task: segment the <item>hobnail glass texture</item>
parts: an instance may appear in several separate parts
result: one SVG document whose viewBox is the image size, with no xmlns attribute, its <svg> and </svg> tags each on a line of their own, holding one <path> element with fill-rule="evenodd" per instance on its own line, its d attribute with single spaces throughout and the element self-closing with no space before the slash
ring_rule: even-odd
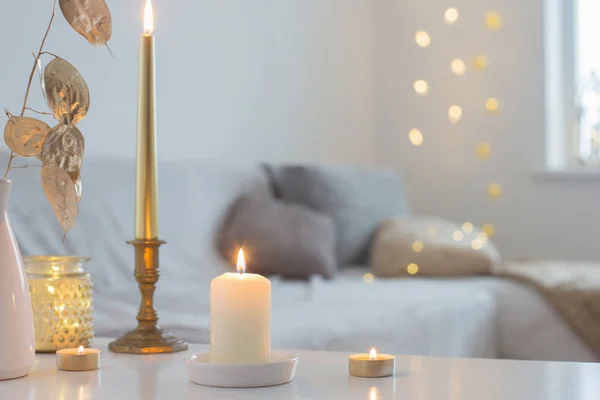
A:
<svg viewBox="0 0 600 400">
<path fill-rule="evenodd" d="M 94 336 L 93 323 L 93 286 L 90 274 L 85 271 L 84 266 L 91 260 L 87 257 L 32 256 L 34 257 L 23 257 L 24 264 L 29 283 L 33 311 L 36 352 L 53 352 L 57 350 L 67 348 L 90 347 Z"/>
</svg>

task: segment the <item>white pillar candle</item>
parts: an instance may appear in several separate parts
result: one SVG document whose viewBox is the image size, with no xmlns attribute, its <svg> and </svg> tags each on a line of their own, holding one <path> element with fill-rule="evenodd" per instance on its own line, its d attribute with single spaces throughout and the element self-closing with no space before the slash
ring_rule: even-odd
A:
<svg viewBox="0 0 600 400">
<path fill-rule="evenodd" d="M 245 264 L 243 252 L 241 248 L 238 257 L 238 273 L 226 273 L 212 280 L 210 298 L 210 363 L 229 364 L 246 364 L 269 363 L 271 353 L 271 286 L 270 281 L 261 275 L 245 273 Z"/>
</svg>

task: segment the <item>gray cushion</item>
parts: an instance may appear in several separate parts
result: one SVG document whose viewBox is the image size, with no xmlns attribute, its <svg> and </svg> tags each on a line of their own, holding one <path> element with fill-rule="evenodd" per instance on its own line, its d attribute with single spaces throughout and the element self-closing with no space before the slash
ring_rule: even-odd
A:
<svg viewBox="0 0 600 400">
<path fill-rule="evenodd" d="M 220 246 L 226 259 L 232 260 L 232 266 L 239 248 L 243 246 L 247 263 L 247 271 L 264 275 L 279 275 L 285 278 L 305 279 L 314 274 L 329 278 L 334 276 L 337 266 L 335 251 L 335 230 L 332 218 L 299 205 L 288 204 L 265 195 L 247 195 L 240 198 L 233 207 L 223 227 L 220 242 Z"/>
<path fill-rule="evenodd" d="M 354 167 L 328 166 L 314 165 L 316 166 L 295 166 L 269 167 L 269 173 L 274 185 L 274 192 L 285 201 L 297 203 L 331 216 L 336 226 L 337 243 L 336 247 L 338 258 L 342 265 L 353 264 L 367 265 L 369 257 L 368 249 L 378 225 L 387 218 L 407 214 L 408 210 L 404 188 L 399 176 L 391 170 Z"/>
</svg>

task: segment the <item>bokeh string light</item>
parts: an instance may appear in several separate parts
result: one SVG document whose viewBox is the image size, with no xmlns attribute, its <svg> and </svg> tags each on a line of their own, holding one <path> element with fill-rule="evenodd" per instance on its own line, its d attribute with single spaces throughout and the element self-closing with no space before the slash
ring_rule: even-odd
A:
<svg viewBox="0 0 600 400">
<path fill-rule="evenodd" d="M 435 238 L 437 234 L 437 227 L 433 225 L 432 225 L 427 228 L 427 233 L 431 238 Z"/>
<path fill-rule="evenodd" d="M 414 89 L 416 93 L 422 96 L 426 95 L 429 91 L 429 86 L 427 82 L 423 80 L 416 80 L 413 85 Z"/>
<path fill-rule="evenodd" d="M 407 271 L 410 275 L 414 275 L 418 272 L 419 268 L 417 264 L 415 263 L 411 263 L 407 265 Z"/>
<path fill-rule="evenodd" d="M 461 76 L 465 75 L 466 71 L 466 66 L 463 60 L 458 58 L 452 60 L 451 65 L 451 69 L 457 76 Z"/>
<path fill-rule="evenodd" d="M 455 24 L 459 16 L 458 12 L 456 8 L 449 8 L 445 11 L 444 16 L 444 22 L 449 25 Z"/>
<path fill-rule="evenodd" d="M 473 231 L 474 227 L 472 223 L 467 221 L 468 222 L 463 223 L 462 228 L 463 232 L 467 233 L 471 233 Z"/>
<path fill-rule="evenodd" d="M 488 238 L 490 238 L 494 236 L 495 230 L 493 225 L 488 223 L 489 224 L 484 224 L 482 227 L 483 232 L 487 235 Z"/>
<path fill-rule="evenodd" d="M 450 122 L 454 123 L 458 123 L 460 120 L 462 116 L 462 108 L 457 105 L 453 105 L 449 107 L 448 112 L 448 118 Z"/>
<path fill-rule="evenodd" d="M 474 62 L 475 69 L 481 71 L 485 70 L 488 66 L 489 64 L 489 60 L 487 56 L 482 54 L 480 54 L 475 57 Z"/>
<path fill-rule="evenodd" d="M 495 113 L 500 111 L 500 109 L 501 105 L 499 100 L 493 97 L 491 97 L 486 100 L 485 105 L 486 109 L 490 112 Z"/>
<path fill-rule="evenodd" d="M 423 142 L 423 136 L 420 130 L 418 129 L 414 128 L 409 131 L 409 139 L 411 143 L 415 146 L 420 146 Z"/>
<path fill-rule="evenodd" d="M 502 27 L 503 21 L 501 16 L 498 12 L 494 11 L 490 11 L 485 14 L 484 20 L 485 18 L 485 23 L 489 31 L 497 31 Z"/>
<path fill-rule="evenodd" d="M 480 250 L 483 246 L 484 243 L 481 240 L 477 239 L 473 239 L 471 242 L 471 247 L 475 250 Z"/>
<path fill-rule="evenodd" d="M 481 142 L 477 144 L 476 151 L 477 157 L 481 159 L 488 159 L 491 153 L 491 144 L 488 142 Z"/>
<path fill-rule="evenodd" d="M 431 42 L 431 39 L 428 33 L 424 31 L 418 31 L 415 36 L 415 40 L 416 42 L 419 46 L 424 48 L 429 46 Z"/>
<path fill-rule="evenodd" d="M 495 233 L 495 227 L 490 223 L 486 223 L 481 226 L 481 232 L 477 233 L 477 237 L 471 241 L 471 247 L 476 250 L 482 249 L 485 244 Z M 488 11 L 484 16 L 485 25 L 489 31 L 498 31 L 503 25 L 502 16 L 496 11 Z M 463 118 L 463 108 L 455 103 L 448 107 L 447 118 L 450 123 L 457 124 Z M 463 223 L 460 230 L 455 230 L 452 234 L 452 238 L 456 241 L 461 241 L 465 239 L 465 235 L 476 231 L 473 223 L 468 221 Z M 487 141 L 477 143 L 475 151 L 477 157 L 483 161 L 490 157 L 492 149 L 491 143 Z M 462 58 L 453 58 L 450 63 L 450 69 L 458 77 L 464 76 L 467 71 L 467 65 Z M 480 53 L 473 57 L 473 66 L 476 71 L 484 71 L 489 67 L 490 61 L 486 54 Z M 492 115 L 502 110 L 502 103 L 497 97 L 488 97 L 485 101 L 485 109 Z M 502 185 L 496 182 L 488 183 L 487 191 L 488 197 L 493 200 L 499 199 L 503 193 Z M 430 47 L 431 38 L 428 32 L 421 30 L 415 33 L 415 43 L 422 48 Z M 429 84 L 423 78 L 413 81 L 413 89 L 417 95 L 424 96 L 429 93 Z M 458 21 L 459 11 L 453 7 L 445 9 L 443 21 L 447 25 L 454 25 Z M 423 145 L 423 136 L 421 131 L 413 127 L 409 132 L 408 136 L 412 145 L 416 147 Z M 417 253 L 422 251 L 424 246 L 422 241 L 417 240 L 412 243 L 412 250 Z M 408 274 L 415 275 L 419 269 L 417 263 L 410 263 L 407 267 Z M 427 234 L 433 239 L 438 233 L 436 225 L 432 225 L 427 228 Z M 366 275 L 365 282 L 371 279 Z"/>
<path fill-rule="evenodd" d="M 488 186 L 488 194 L 490 198 L 495 200 L 501 197 L 503 192 L 502 193 L 502 189 L 501 184 L 493 182 L 495 183 L 490 183 Z"/>
<path fill-rule="evenodd" d="M 412 250 L 417 253 L 422 251 L 424 247 L 424 245 L 422 241 L 417 240 L 412 243 Z"/>
<path fill-rule="evenodd" d="M 462 241 L 464 238 L 464 233 L 461 231 L 457 230 L 453 232 L 452 236 L 455 241 Z"/>
</svg>

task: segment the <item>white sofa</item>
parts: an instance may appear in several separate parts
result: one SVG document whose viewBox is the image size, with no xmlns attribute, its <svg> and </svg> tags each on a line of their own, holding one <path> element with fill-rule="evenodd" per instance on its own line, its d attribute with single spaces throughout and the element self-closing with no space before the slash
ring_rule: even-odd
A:
<svg viewBox="0 0 600 400">
<path fill-rule="evenodd" d="M 597 357 L 566 325 L 561 318 L 539 294 L 529 287 L 491 277 L 448 279 L 417 278 L 392 280 L 377 280 L 372 284 L 363 283 L 364 268 L 345 269 L 331 282 L 316 277 L 309 282 L 284 282 L 273 278 L 273 343 L 274 347 L 349 351 L 364 351 L 375 345 L 387 352 L 441 356 L 488 357 L 547 360 L 598 361 Z M 78 226 L 68 235 L 64 246 L 59 227 L 39 185 L 39 168 L 13 170 L 10 177 L 14 180 L 10 210 L 12 223 L 23 254 L 76 254 L 93 256 L 90 267 L 95 285 L 95 322 L 97 335 L 113 337 L 134 326 L 139 297 L 133 274 L 133 248 L 125 243 L 133 237 L 134 163 L 130 160 L 86 159 L 82 173 L 84 190 Z M 161 277 L 156 295 L 161 324 L 189 342 L 207 342 L 209 330 L 209 281 L 229 267 L 216 250 L 215 236 L 230 205 L 240 194 L 250 190 L 270 190 L 268 179 L 261 168 L 255 165 L 200 163 L 160 164 L 160 237 L 168 242 L 161 250 Z M 6 154 L 0 154 L 0 166 L 5 164 Z"/>
</svg>

